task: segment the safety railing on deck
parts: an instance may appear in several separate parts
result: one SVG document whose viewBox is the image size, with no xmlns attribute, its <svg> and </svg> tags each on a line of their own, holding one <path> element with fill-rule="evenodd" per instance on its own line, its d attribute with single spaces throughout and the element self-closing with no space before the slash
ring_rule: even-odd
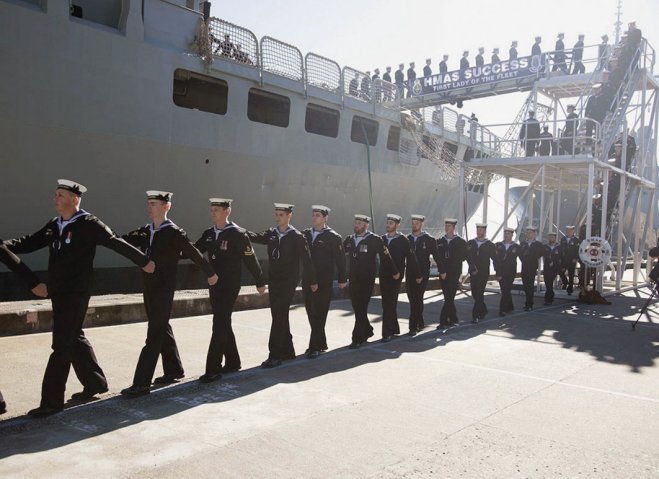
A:
<svg viewBox="0 0 659 479">
<path fill-rule="evenodd" d="M 247 29 L 223 20 L 216 18 L 210 18 L 208 22 L 208 26 L 213 54 L 223 59 L 235 62 L 258 67 L 259 57 L 258 40 L 254 33 Z"/>
<path fill-rule="evenodd" d="M 327 90 L 340 95 L 342 93 L 341 76 L 341 69 L 338 63 L 325 57 L 312 53 L 307 53 L 305 60 L 306 80 L 308 85 L 310 85 Z"/>
<path fill-rule="evenodd" d="M 283 77 L 302 82 L 304 81 L 304 66 L 303 57 L 301 52 L 297 47 L 267 36 L 262 38 L 260 43 L 261 63 L 263 71 L 269 72 Z"/>
<path fill-rule="evenodd" d="M 398 109 L 400 104 L 399 91 L 395 84 L 380 79 L 376 79 L 373 83 L 374 98 L 375 102 L 381 104 L 386 107 Z"/>
<path fill-rule="evenodd" d="M 343 95 L 369 102 L 371 101 L 371 78 L 365 73 L 354 69 L 350 67 L 344 67 L 342 71 Z"/>
</svg>

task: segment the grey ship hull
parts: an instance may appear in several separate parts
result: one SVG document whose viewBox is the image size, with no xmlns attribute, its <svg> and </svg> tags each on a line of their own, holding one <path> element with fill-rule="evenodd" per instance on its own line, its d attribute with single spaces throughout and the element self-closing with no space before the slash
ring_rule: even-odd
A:
<svg viewBox="0 0 659 479">
<path fill-rule="evenodd" d="M 35 231 L 55 214 L 50 203 L 56 178 L 73 178 L 90 188 L 81 205 L 121 233 L 147 223 L 144 190 L 163 189 L 175 192 L 171 218 L 195 239 L 209 225 L 207 197 L 219 195 L 235 199 L 233 220 L 248 229 L 259 230 L 272 226 L 272 201 L 284 201 L 296 204 L 293 224 L 301 229 L 308 225 L 311 205 L 318 202 L 332 207 L 330 224 L 343 235 L 351 233 L 353 213 L 370 213 L 366 146 L 349 140 L 352 114 L 368 115 L 346 106 L 342 111 L 338 138 L 328 138 L 304 132 L 305 103 L 333 106 L 321 98 L 309 99 L 274 82 L 262 85 L 220 66 L 210 74 L 229 82 L 228 114 L 222 116 L 178 107 L 172 102 L 173 76 L 177 68 L 204 73 L 199 58 L 149 41 L 147 32 L 143 43 L 129 40 L 112 28 L 55 17 L 54 13 L 0 0 L 1 57 L 0 110 L 0 160 L 4 168 L 0 198 L 8 207 L 0 219 L 0 237 L 11 238 Z M 458 181 L 443 181 L 436 166 L 423 159 L 418 167 L 402 165 L 396 152 L 386 149 L 388 126 L 399 124 L 399 117 L 374 117 L 381 124 L 377 143 L 371 150 L 375 229 L 382 233 L 385 213 L 393 212 L 408 217 L 412 213 L 426 213 L 429 227 L 437 231 L 443 217 L 458 215 Z M 247 93 L 254 86 L 291 98 L 290 126 L 284 129 L 247 120 Z M 99 247 L 96 263 L 103 281 L 96 292 L 124 291 L 139 288 L 139 275 L 113 274 L 131 265 L 122 258 Z M 24 256 L 34 270 L 46 269 L 46 251 Z M 468 217 L 477 207 L 482 196 L 468 192 Z M 3 291 L 17 289 L 5 274 Z"/>
</svg>

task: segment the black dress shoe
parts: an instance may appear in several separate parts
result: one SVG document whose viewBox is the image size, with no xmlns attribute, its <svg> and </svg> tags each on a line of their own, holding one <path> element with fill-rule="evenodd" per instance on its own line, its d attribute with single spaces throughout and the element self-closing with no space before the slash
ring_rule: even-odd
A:
<svg viewBox="0 0 659 479">
<path fill-rule="evenodd" d="M 39 418 L 46 417 L 60 412 L 64 409 L 62 407 L 40 406 L 39 407 L 28 411 L 27 415 L 33 418 Z"/>
<path fill-rule="evenodd" d="M 500 317 L 504 317 L 506 314 L 505 312 L 501 311 L 498 313 Z"/>
<path fill-rule="evenodd" d="M 185 377 L 184 374 L 180 374 L 182 375 L 165 375 L 158 377 L 154 379 L 153 384 L 158 385 L 165 385 L 175 383 L 179 381 L 181 379 Z"/>
<path fill-rule="evenodd" d="M 416 336 L 417 332 L 417 330 L 412 330 L 407 333 L 408 336 L 412 337 Z"/>
<path fill-rule="evenodd" d="M 262 368 L 273 368 L 281 365 L 283 360 L 277 359 L 268 358 L 268 359 L 264 361 L 261 365 Z"/>
<path fill-rule="evenodd" d="M 394 337 L 390 335 L 390 336 L 383 337 L 381 340 L 382 343 L 386 343 L 390 342 L 393 338 Z"/>
<path fill-rule="evenodd" d="M 479 320 L 479 319 L 480 318 L 476 317 L 472 319 L 472 324 L 478 324 Z"/>
<path fill-rule="evenodd" d="M 226 365 L 222 367 L 222 373 L 235 373 L 241 370 L 241 366 L 226 366 Z"/>
<path fill-rule="evenodd" d="M 102 394 L 108 392 L 108 387 L 97 389 L 92 389 L 84 388 L 83 391 L 72 394 L 71 399 L 74 400 L 89 400 L 93 398 L 98 394 Z"/>
<path fill-rule="evenodd" d="M 363 343 L 361 342 L 354 342 L 354 341 L 349 345 L 349 349 L 359 349 Z"/>
<path fill-rule="evenodd" d="M 121 394 L 125 396 L 133 398 L 145 395 L 150 394 L 150 386 L 145 386 L 133 385 L 129 387 L 121 390 Z"/>
<path fill-rule="evenodd" d="M 206 373 L 201 376 L 200 375 L 199 381 L 203 383 L 210 383 L 218 380 L 222 377 L 221 373 L 217 372 L 218 373 Z"/>
<path fill-rule="evenodd" d="M 5 401 L 0 401 L 0 414 L 2 414 L 6 413 L 7 410 L 6 403 Z"/>
<path fill-rule="evenodd" d="M 444 330 L 449 328 L 450 326 L 449 324 L 445 323 L 441 323 L 435 328 L 438 330 Z"/>
<path fill-rule="evenodd" d="M 315 359 L 319 357 L 320 355 L 320 351 L 309 351 L 306 356 L 309 359 Z"/>
</svg>

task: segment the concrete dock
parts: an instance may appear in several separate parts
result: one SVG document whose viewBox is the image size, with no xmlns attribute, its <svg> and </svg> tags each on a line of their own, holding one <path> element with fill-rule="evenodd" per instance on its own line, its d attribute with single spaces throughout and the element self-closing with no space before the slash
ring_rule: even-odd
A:
<svg viewBox="0 0 659 479">
<path fill-rule="evenodd" d="M 545 308 L 538 297 L 535 310 L 497 317 L 498 294 L 486 295 L 490 316 L 478 325 L 469 324 L 472 299 L 463 294 L 458 297 L 458 312 L 464 324 L 441 335 L 435 328 L 441 303 L 433 291 L 426 297 L 426 330 L 413 338 L 402 336 L 387 344 L 380 343 L 381 300 L 373 298 L 370 311 L 376 334 L 371 343 L 358 350 L 347 350 L 354 318 L 348 301 L 334 301 L 326 329 L 331 350 L 313 361 L 300 357 L 270 371 L 257 367 L 266 356 L 270 316 L 267 308 L 235 312 L 233 322 L 244 369 L 210 385 L 200 384 L 211 327 L 210 315 L 171 320 L 188 376 L 180 383 L 154 391 L 151 395 L 133 400 L 117 396 L 120 389 L 129 385 L 146 332 L 145 322 L 93 328 L 86 330 L 109 380 L 110 392 L 87 404 L 70 403 L 64 413 L 41 420 L 26 419 L 24 412 L 38 404 L 40 385 L 50 346 L 50 333 L 1 337 L 0 387 L 10 407 L 0 419 L 0 478 L 62 477 L 129 478 L 210 477 L 258 477 L 489 478 L 542 477 L 659 478 L 659 305 L 653 306 L 634 332 L 631 327 L 649 293 L 645 289 L 610 298 L 614 304 L 589 306 L 562 299 Z M 303 307 L 297 305 L 290 314 L 297 354 L 305 350 L 310 332 Z M 400 295 L 399 317 L 408 318 L 407 297 Z M 66 396 L 81 389 L 72 371 Z M 407 321 L 401 318 L 401 332 L 407 332 Z M 514 296 L 518 308 L 523 298 Z"/>
</svg>

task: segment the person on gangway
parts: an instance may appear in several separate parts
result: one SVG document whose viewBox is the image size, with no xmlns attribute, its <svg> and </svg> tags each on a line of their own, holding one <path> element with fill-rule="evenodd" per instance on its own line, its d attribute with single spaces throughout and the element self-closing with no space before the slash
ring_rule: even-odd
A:
<svg viewBox="0 0 659 479">
<path fill-rule="evenodd" d="M 528 117 L 524 122 L 520 130 L 519 138 L 521 142 L 521 146 L 525 148 L 525 156 L 528 157 L 535 156 L 536 146 L 540 137 L 540 125 L 538 121 L 535 117 L 535 111 L 529 109 Z"/>
</svg>

